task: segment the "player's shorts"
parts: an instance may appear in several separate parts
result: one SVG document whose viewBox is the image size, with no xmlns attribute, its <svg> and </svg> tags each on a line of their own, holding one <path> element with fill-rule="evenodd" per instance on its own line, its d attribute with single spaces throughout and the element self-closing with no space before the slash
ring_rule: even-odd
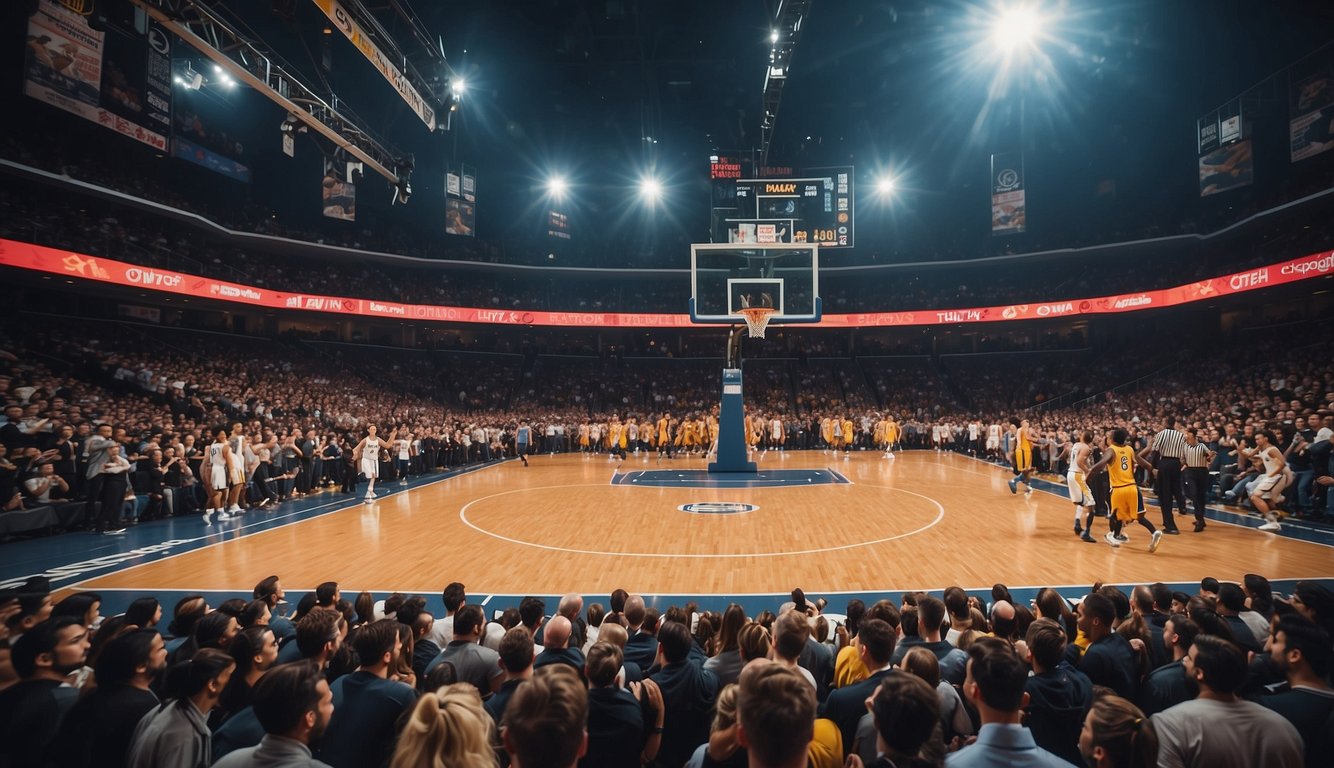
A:
<svg viewBox="0 0 1334 768">
<path fill-rule="evenodd" d="M 1094 506 L 1095 502 L 1091 492 L 1085 480 L 1084 473 L 1077 471 L 1071 471 L 1066 474 L 1069 497 L 1072 503 L 1088 507 Z"/>
<path fill-rule="evenodd" d="M 1124 522 L 1134 522 L 1144 510 L 1142 495 L 1134 484 L 1112 488 L 1110 503 L 1112 513 L 1120 520 Z"/>
<path fill-rule="evenodd" d="M 986 449 L 991 450 L 997 450 L 1000 446 L 1000 442 L 998 438 L 988 438 L 986 442 Z"/>
<path fill-rule="evenodd" d="M 1021 472 L 1033 469 L 1032 456 L 1032 447 L 1025 447 L 1021 445 L 1015 448 L 1015 469 Z"/>
<path fill-rule="evenodd" d="M 379 465 L 378 458 L 372 457 L 366 457 L 361 460 L 359 465 L 360 473 L 368 479 L 374 479 L 378 478 L 378 473 Z"/>
<path fill-rule="evenodd" d="M 1270 499 L 1272 491 L 1276 488 L 1283 479 L 1282 474 L 1272 476 L 1266 475 L 1262 476 L 1253 483 L 1250 489 L 1251 495 L 1257 495 L 1263 499 Z"/>
<path fill-rule="evenodd" d="M 212 465 L 210 471 L 210 490 L 225 490 L 228 486 L 228 474 L 227 467 L 219 465 Z"/>
</svg>

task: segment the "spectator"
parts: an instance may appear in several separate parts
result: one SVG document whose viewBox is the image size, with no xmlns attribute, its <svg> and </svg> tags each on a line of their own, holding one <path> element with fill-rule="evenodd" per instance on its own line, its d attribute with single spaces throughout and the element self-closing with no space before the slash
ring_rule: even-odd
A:
<svg viewBox="0 0 1334 768">
<path fill-rule="evenodd" d="M 801 768 L 807 765 L 809 748 L 814 735 L 814 722 L 817 704 L 813 684 L 796 673 L 790 664 L 757 661 L 748 665 L 741 673 L 737 698 L 737 742 L 746 750 L 750 768 Z M 805 617 L 795 610 L 786 615 L 798 615 L 804 623 Z"/>
<path fill-rule="evenodd" d="M 45 761 L 63 719 L 76 701 L 78 690 L 62 686 L 65 677 L 83 667 L 89 648 L 89 632 L 77 617 L 57 616 L 33 626 L 11 649 L 11 662 L 20 682 L 0 692 L 0 765 L 13 766 L 38 765 Z"/>
<path fill-rule="evenodd" d="M 454 665 L 457 681 L 475 684 L 481 696 L 488 696 L 499 689 L 504 680 L 504 672 L 499 665 L 499 653 L 479 644 L 484 622 L 481 606 L 463 604 L 454 616 L 454 638 L 426 668 L 427 676 L 440 663 L 447 661 Z"/>
<path fill-rule="evenodd" d="M 943 763 L 944 748 L 938 727 L 939 713 L 934 706 L 938 700 L 926 682 L 913 675 L 891 675 L 883 679 L 868 704 L 870 711 L 866 717 L 871 722 L 874 738 L 851 754 L 848 761 L 849 768 L 875 767 L 886 768 L 939 768 Z M 881 756 L 874 763 L 866 764 L 866 757 L 873 754 Z"/>
<path fill-rule="evenodd" d="M 586 751 L 588 736 L 586 728 L 588 705 L 587 690 L 576 673 L 565 665 L 551 665 L 536 672 L 532 678 L 517 689 L 506 711 L 502 732 L 504 746 L 515 768 L 546 766 L 553 768 L 573 768 Z"/>
<path fill-rule="evenodd" d="M 1078 746 L 1084 764 L 1098 768 L 1153 768 L 1158 765 L 1159 745 L 1152 720 L 1125 699 L 1112 695 L 1103 695 L 1095 699 L 1081 729 Z"/>
<path fill-rule="evenodd" d="M 964 688 L 966 696 L 978 709 L 982 724 L 976 742 L 948 756 L 945 764 L 951 768 L 973 768 L 977 766 L 1017 767 L 1022 766 L 1069 766 L 1065 761 L 1038 746 L 1031 732 L 1021 724 L 1022 712 L 1027 696 L 1025 692 L 1027 669 L 1009 644 L 993 638 L 980 638 L 970 645 Z"/>
<path fill-rule="evenodd" d="M 211 763 L 211 735 L 207 725 L 208 715 L 215 706 L 235 667 L 235 662 L 221 650 L 205 647 L 188 660 L 177 663 L 168 672 L 166 688 L 168 699 L 156 709 L 144 716 L 135 731 L 130 747 L 128 765 L 132 768 L 207 768 Z"/>
<path fill-rule="evenodd" d="M 625 646 L 625 661 L 636 665 L 641 669 L 647 670 L 653 663 L 658 651 L 658 642 L 650 628 L 645 627 L 647 612 L 642 596 L 637 594 L 629 596 L 626 601 L 624 614 L 629 638 Z"/>
<path fill-rule="evenodd" d="M 535 664 L 534 645 L 533 639 L 525 627 L 516 627 L 507 631 L 501 642 L 499 654 L 500 664 L 505 672 L 505 679 L 498 690 L 485 702 L 485 710 L 495 720 L 498 727 L 502 720 L 508 702 L 519 685 L 532 677 Z"/>
<path fill-rule="evenodd" d="M 1029 626 L 1025 641 L 1032 676 L 1027 679 L 1025 689 L 1029 703 L 1023 708 L 1035 743 L 1040 747 L 1072 763 L 1079 763 L 1078 737 L 1093 697 L 1093 687 L 1088 677 L 1064 660 L 1066 637 L 1060 626 L 1050 619 L 1039 619 Z"/>
<path fill-rule="evenodd" d="M 1183 613 L 1171 614 L 1164 628 L 1163 641 L 1170 645 L 1172 661 L 1150 672 L 1140 689 L 1140 708 L 1148 715 L 1154 715 L 1176 705 L 1196 698 L 1198 690 L 1193 678 L 1186 674 L 1183 661 L 1201 628 Z"/>
<path fill-rule="evenodd" d="M 327 733 L 319 749 L 320 759 L 335 767 L 359 768 L 387 764 L 392 754 L 386 749 L 395 739 L 400 718 L 417 702 L 417 692 L 411 685 L 389 679 L 389 673 L 397 664 L 400 652 L 398 622 L 385 619 L 364 626 L 353 635 L 351 642 L 361 663 L 356 671 L 337 679 L 332 686 L 334 710 Z"/>
<path fill-rule="evenodd" d="M 1334 753 L 1334 735 L 1330 732 L 1334 721 L 1334 691 L 1328 683 L 1331 666 L 1331 639 L 1327 632 L 1302 616 L 1286 616 L 1275 624 L 1269 644 L 1270 654 L 1287 679 L 1287 690 L 1260 698 L 1259 704 L 1281 715 L 1295 726 L 1302 739 L 1305 750 L 1305 766 L 1311 768 L 1329 760 Z"/>
<path fill-rule="evenodd" d="M 658 758 L 664 768 L 680 768 L 697 745 L 708 739 L 710 718 L 719 686 L 716 675 L 702 668 L 702 664 L 688 659 L 692 642 L 688 629 L 678 622 L 664 622 L 657 636 L 657 665 L 660 670 L 649 678 L 661 689 L 665 710 L 663 738 Z M 627 602 L 627 618 L 633 622 L 631 616 L 635 598 Z"/>
<path fill-rule="evenodd" d="M 159 699 L 151 690 L 152 683 L 167 668 L 167 651 L 161 635 L 153 629 L 136 629 L 109 641 L 99 655 L 94 666 L 98 686 L 77 701 L 63 721 L 54 748 L 57 763 L 68 768 L 89 768 L 106 765 L 119 766 L 126 764 L 136 727 L 140 720 L 158 707 Z"/>
<path fill-rule="evenodd" d="M 1211 635 L 1200 634 L 1195 640 L 1183 661 L 1187 675 L 1193 677 L 1199 688 L 1199 697 L 1152 716 L 1160 746 L 1158 761 L 1163 768 L 1192 768 L 1263 765 L 1274 768 L 1298 768 L 1304 761 L 1302 740 L 1295 727 L 1278 713 L 1237 697 L 1236 692 L 1245 680 L 1247 667 L 1246 656 L 1239 646 Z"/>
<path fill-rule="evenodd" d="M 820 716 L 834 721 L 839 728 L 845 753 L 850 752 L 855 740 L 857 725 L 865 711 L 865 702 L 877 688 L 884 677 L 903 673 L 892 670 L 891 662 L 897 635 L 887 622 L 881 619 L 871 619 L 862 623 L 858 634 L 860 663 L 871 673 L 865 680 L 833 690 L 820 710 Z"/>
<path fill-rule="evenodd" d="M 405 726 L 393 753 L 391 768 L 416 768 L 420 766 L 441 765 L 453 768 L 493 768 L 498 763 L 492 746 L 494 723 L 484 710 L 476 687 L 465 683 L 456 683 L 422 694 Z"/>
<path fill-rule="evenodd" d="M 266 733 L 259 745 L 234 751 L 216 762 L 213 768 L 262 768 L 266 766 L 290 766 L 294 768 L 331 768 L 313 757 L 309 745 L 319 741 L 330 723 L 334 710 L 332 691 L 317 663 L 304 661 L 281 666 L 264 675 L 254 688 L 254 712 Z"/>
<path fill-rule="evenodd" d="M 1077 612 L 1079 629 L 1090 642 L 1079 661 L 1079 669 L 1093 684 L 1111 688 L 1120 696 L 1133 700 L 1138 691 L 1138 675 L 1139 663 L 1126 637 L 1114 631 L 1116 614 L 1113 602 L 1101 593 L 1089 593 L 1080 604 Z"/>
<path fill-rule="evenodd" d="M 588 742 L 586 754 L 580 759 L 580 768 L 636 768 L 642 764 L 649 764 L 656 758 L 663 732 L 665 710 L 660 689 L 652 679 L 631 684 L 628 690 L 619 684 L 623 656 L 619 646 L 604 641 L 593 644 L 587 655 L 585 672 L 588 682 Z"/>
<path fill-rule="evenodd" d="M 585 660 L 581 651 L 576 647 L 571 647 L 573 626 L 569 619 L 562 615 L 557 615 L 543 627 L 545 644 L 533 663 L 536 668 L 551 664 L 562 663 L 571 666 L 582 675 Z"/>
</svg>

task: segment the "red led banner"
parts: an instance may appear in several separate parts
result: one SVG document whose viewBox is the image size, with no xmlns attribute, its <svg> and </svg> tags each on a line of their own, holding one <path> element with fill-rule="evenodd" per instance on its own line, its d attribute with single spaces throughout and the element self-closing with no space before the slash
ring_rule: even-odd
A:
<svg viewBox="0 0 1334 768">
<path fill-rule="evenodd" d="M 491 324 L 572 327 L 683 328 L 694 326 L 687 314 L 645 313 L 604 313 L 509 310 L 408 304 L 386 301 L 288 293 L 122 262 L 0 238 L 0 265 L 167 293 L 220 300 L 256 307 L 409 320 Z M 1085 299 L 980 308 L 824 315 L 817 327 L 834 328 L 907 326 L 1037 319 L 1126 312 L 1176 306 L 1334 274 L 1334 251 L 1325 251 L 1255 269 L 1166 289 Z"/>
</svg>

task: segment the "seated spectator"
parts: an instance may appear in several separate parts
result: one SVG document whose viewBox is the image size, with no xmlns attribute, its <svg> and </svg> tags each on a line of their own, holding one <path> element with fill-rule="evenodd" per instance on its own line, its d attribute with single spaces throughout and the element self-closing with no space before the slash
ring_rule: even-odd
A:
<svg viewBox="0 0 1334 768">
<path fill-rule="evenodd" d="M 452 768 L 495 768 L 498 761 L 492 746 L 495 725 L 484 709 L 476 687 L 465 683 L 455 683 L 424 693 L 418 701 L 403 729 L 393 753 L 390 768 L 418 768 L 422 766 L 443 765 Z"/>
<path fill-rule="evenodd" d="M 642 595 L 630 595 L 626 601 L 624 614 L 629 638 L 625 646 L 625 662 L 635 664 L 641 669 L 646 670 L 653 664 L 658 651 L 657 646 L 658 642 L 654 635 L 651 627 L 646 627 L 647 612 Z"/>
<path fill-rule="evenodd" d="M 335 767 L 360 768 L 387 764 L 391 755 L 387 748 L 395 740 L 400 719 L 415 705 L 418 695 L 412 686 L 389 678 L 389 673 L 397 664 L 401 651 L 398 622 L 385 619 L 362 627 L 352 636 L 351 643 L 361 664 L 354 673 L 337 678 L 332 687 L 334 710 L 327 733 L 318 750 L 320 759 Z"/>
<path fill-rule="evenodd" d="M 940 678 L 939 665 L 933 653 L 923 648 L 913 648 L 904 658 L 900 666 L 905 672 L 921 678 L 930 685 L 934 686 L 940 701 L 942 738 L 946 743 L 953 743 L 956 738 L 960 741 L 976 733 L 976 726 L 972 719 L 972 714 L 962 700 L 956 688 Z M 858 732 L 858 740 L 867 741 L 862 737 L 872 734 L 873 730 L 863 731 L 868 725 L 873 729 L 874 725 L 864 716 Z"/>
<path fill-rule="evenodd" d="M 740 605 L 731 602 L 723 613 L 721 626 L 717 636 L 717 650 L 705 663 L 704 668 L 714 673 L 719 678 L 719 684 L 724 686 L 737 681 L 742 665 L 737 638 L 742 627 L 747 621 L 746 613 Z"/>
<path fill-rule="evenodd" d="M 1067 762 L 1037 745 L 1030 730 L 1021 724 L 1023 708 L 1029 698 L 1025 692 L 1028 670 L 1009 644 L 993 638 L 981 638 L 970 644 L 964 692 L 978 710 L 982 724 L 975 743 L 949 755 L 945 763 L 952 768 L 973 768 L 977 766 L 1068 766 Z"/>
<path fill-rule="evenodd" d="M 488 696 L 499 689 L 504 680 L 504 672 L 499 665 L 499 653 L 479 644 L 484 624 L 483 612 L 479 605 L 462 605 L 454 616 L 453 640 L 427 665 L 426 672 L 429 677 L 435 666 L 448 660 L 454 667 L 457 681 L 474 684 L 482 696 Z"/>
<path fill-rule="evenodd" d="M 140 720 L 132 739 L 127 763 L 130 768 L 205 768 L 211 764 L 211 735 L 207 725 L 208 715 L 215 706 L 235 667 L 235 662 L 224 651 L 206 647 L 186 661 L 174 665 L 167 673 L 167 700 Z"/>
<path fill-rule="evenodd" d="M 585 661 L 582 652 L 576 647 L 569 647 L 572 637 L 573 625 L 567 617 L 558 614 L 543 626 L 543 632 L 545 644 L 533 663 L 536 668 L 556 663 L 562 663 L 571 666 L 582 675 Z"/>
<path fill-rule="evenodd" d="M 622 667 L 622 653 L 620 647 L 604 640 L 589 647 L 584 671 L 588 681 L 588 742 L 586 754 L 580 760 L 580 768 L 636 768 L 642 764 L 649 764 L 656 758 L 662 738 L 665 711 L 660 690 L 653 679 L 631 684 L 629 690 L 618 683 Z M 718 708 L 723 706 L 720 694 Z"/>
<path fill-rule="evenodd" d="M 1116 611 L 1113 602 L 1101 593 L 1089 593 L 1080 604 L 1077 611 L 1079 629 L 1090 642 L 1079 661 L 1079 669 L 1093 684 L 1110 688 L 1120 696 L 1133 700 L 1138 691 L 1139 662 L 1127 639 L 1122 635 L 1114 631 Z"/>
<path fill-rule="evenodd" d="M 507 708 L 502 730 L 503 744 L 514 768 L 545 766 L 552 768 L 573 768 L 586 751 L 588 736 L 587 729 L 588 695 L 585 686 L 576 673 L 565 665 L 552 665 L 535 672 L 532 678 L 517 689 Z"/>
<path fill-rule="evenodd" d="M 509 700 L 519 685 L 531 678 L 535 665 L 533 638 L 524 627 L 515 627 L 507 632 L 501 642 L 499 654 L 500 664 L 505 673 L 505 679 L 498 690 L 485 702 L 485 708 L 499 727 Z"/>
<path fill-rule="evenodd" d="M 1093 687 L 1088 677 L 1064 660 L 1066 637 L 1060 626 L 1050 619 L 1039 619 L 1028 627 L 1025 643 L 1032 672 L 1025 685 L 1028 702 L 1024 710 L 1034 741 L 1040 747 L 1073 763 L 1078 763 L 1078 736 L 1093 697 Z"/>
<path fill-rule="evenodd" d="M 711 715 L 719 686 L 713 673 L 703 669 L 702 664 L 689 660 L 689 654 L 693 642 L 685 625 L 675 622 L 664 622 L 658 633 L 656 643 L 658 672 L 650 678 L 661 690 L 665 710 L 663 738 L 658 758 L 663 765 L 678 768 L 685 763 L 696 746 L 708 738 Z M 627 618 L 634 607 L 634 596 L 627 603 Z"/>
<path fill-rule="evenodd" d="M 865 680 L 833 690 L 820 710 L 820 716 L 834 721 L 840 731 L 845 753 L 850 753 L 854 743 L 858 724 L 865 711 L 865 703 L 886 676 L 903 673 L 893 670 L 891 662 L 897 634 L 883 619 L 871 619 L 862 623 L 858 634 L 859 642 L 858 654 L 861 662 L 870 673 Z"/>
<path fill-rule="evenodd" d="M 1159 747 L 1153 721 L 1128 701 L 1113 695 L 1104 695 L 1095 698 L 1080 733 L 1078 748 L 1084 764 L 1096 768 L 1153 768 L 1158 765 Z"/>
<path fill-rule="evenodd" d="M 53 750 L 58 765 L 79 768 L 108 765 L 125 766 L 137 723 L 159 706 L 159 699 L 151 690 L 152 684 L 167 667 L 167 652 L 161 635 L 153 629 L 137 629 L 110 640 L 102 649 L 94 665 L 97 687 L 79 699 L 62 722 Z"/>
<path fill-rule="evenodd" d="M 1199 688 L 1199 697 L 1152 716 L 1160 745 L 1159 766 L 1186 768 L 1264 766 L 1275 768 L 1297 768 L 1304 764 L 1304 747 L 1297 729 L 1281 715 L 1257 704 L 1240 699 L 1235 693 L 1245 681 L 1247 666 L 1246 656 L 1239 646 L 1214 636 L 1202 634 L 1196 637 L 1184 662 L 1185 673 L 1194 678 Z"/>
<path fill-rule="evenodd" d="M 259 745 L 234 751 L 214 763 L 214 768 L 261 768 L 265 766 L 288 766 L 308 768 L 330 768 L 326 764 L 313 758 L 309 745 L 320 740 L 329 725 L 334 711 L 332 692 L 320 668 L 314 662 L 302 661 L 277 667 L 265 674 L 253 688 L 254 713 L 266 733 Z"/>
<path fill-rule="evenodd" d="M 1257 703 L 1280 714 L 1295 726 L 1302 739 L 1305 749 L 1305 765 L 1309 768 L 1330 760 L 1334 753 L 1334 691 L 1329 684 L 1332 652 L 1330 634 L 1301 616 L 1287 616 L 1280 619 L 1274 627 L 1269 644 L 1270 654 L 1287 679 L 1287 689 L 1261 698 Z"/>
<path fill-rule="evenodd" d="M 807 765 L 810 745 L 815 735 L 814 723 L 817 704 L 813 684 L 798 674 L 790 665 L 775 662 L 755 661 L 743 669 L 738 686 L 737 703 L 737 742 L 746 752 L 750 768 L 801 768 Z M 805 617 L 796 611 L 789 611 L 788 615 L 797 615 L 805 622 Z M 835 754 L 842 753 L 837 744 L 832 750 Z"/>
<path fill-rule="evenodd" d="M 1193 678 L 1186 674 L 1183 661 L 1201 628 L 1182 613 L 1175 613 L 1170 616 L 1164 627 L 1163 642 L 1170 645 L 1171 661 L 1149 673 L 1141 686 L 1139 707 L 1145 714 L 1150 716 L 1176 705 L 1196 698 L 1198 690 Z"/>
<path fill-rule="evenodd" d="M 277 663 L 278 645 L 271 630 L 264 626 L 246 628 L 238 633 L 230 645 L 229 652 L 236 664 L 236 668 L 221 696 L 215 714 L 218 725 L 251 704 L 254 687 L 267 671 Z M 218 730 L 215 724 L 212 729 Z"/>
<path fill-rule="evenodd" d="M 13 766 L 38 765 L 45 761 L 63 719 L 77 699 L 78 689 L 61 686 L 66 677 L 84 666 L 89 646 L 89 632 L 79 620 L 72 616 L 54 616 L 30 629 L 11 648 L 11 662 L 20 681 L 0 693 L 0 765 Z"/>
<path fill-rule="evenodd" d="M 913 675 L 891 675 L 883 679 L 868 704 L 870 711 L 866 717 L 870 720 L 874 737 L 859 745 L 848 759 L 848 768 L 890 768 L 939 768 L 943 763 L 944 747 L 940 736 L 937 697 L 926 682 Z M 873 756 L 871 764 L 865 761 L 868 755 Z"/>
</svg>

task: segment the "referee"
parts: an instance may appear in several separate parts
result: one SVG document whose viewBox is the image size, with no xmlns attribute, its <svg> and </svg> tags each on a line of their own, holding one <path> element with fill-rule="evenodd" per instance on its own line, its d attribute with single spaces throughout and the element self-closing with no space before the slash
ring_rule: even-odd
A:
<svg viewBox="0 0 1334 768">
<path fill-rule="evenodd" d="M 1194 533 L 1202 532 L 1205 527 L 1205 510 L 1208 490 L 1211 484 L 1209 468 L 1215 454 L 1207 445 L 1199 441 L 1196 428 L 1187 428 L 1186 433 L 1186 444 L 1184 448 L 1184 487 L 1192 502 L 1195 514 Z"/>
<path fill-rule="evenodd" d="M 1187 511 L 1183 487 L 1182 469 L 1186 445 L 1185 435 L 1176 429 L 1179 419 L 1175 416 L 1169 416 L 1165 428 L 1158 432 L 1149 446 L 1141 452 L 1141 458 L 1148 460 L 1145 454 L 1156 451 L 1158 458 L 1156 465 L 1157 473 L 1157 482 L 1155 489 L 1162 515 L 1164 533 L 1171 535 L 1180 534 L 1173 517 L 1173 501 L 1183 514 Z"/>
</svg>

